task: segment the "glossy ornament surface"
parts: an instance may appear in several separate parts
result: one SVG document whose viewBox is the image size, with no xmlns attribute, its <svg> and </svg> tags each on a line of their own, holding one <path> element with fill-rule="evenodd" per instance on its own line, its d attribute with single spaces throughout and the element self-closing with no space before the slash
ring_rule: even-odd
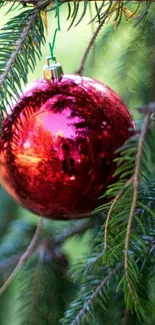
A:
<svg viewBox="0 0 155 325">
<path fill-rule="evenodd" d="M 98 205 L 102 203 L 98 198 L 112 181 L 112 177 L 115 167 L 113 162 L 114 152 L 130 135 L 129 128 L 133 127 L 133 121 L 130 113 L 118 95 L 106 86 L 90 78 L 70 75 L 64 77 L 58 84 L 50 80 L 41 79 L 30 85 L 19 101 L 13 108 L 9 117 L 4 120 L 3 133 L 1 137 L 0 170 L 0 176 L 1 182 L 13 198 L 26 208 L 37 214 L 53 219 L 70 219 L 81 217 L 90 212 Z"/>
</svg>

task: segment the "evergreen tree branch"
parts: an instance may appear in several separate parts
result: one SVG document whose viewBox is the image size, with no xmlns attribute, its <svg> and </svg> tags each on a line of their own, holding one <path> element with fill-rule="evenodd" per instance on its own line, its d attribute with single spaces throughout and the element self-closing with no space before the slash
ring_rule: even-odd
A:
<svg viewBox="0 0 155 325">
<path fill-rule="evenodd" d="M 30 257 L 33 250 L 36 245 L 38 239 L 40 235 L 41 229 L 42 231 L 43 221 L 43 217 L 41 217 L 33 237 L 29 245 L 24 253 L 20 258 L 16 266 L 11 274 L 3 285 L 0 289 L 0 296 L 2 295 L 11 283 L 14 278 L 22 266 L 24 264 L 25 264 L 29 257 Z"/>
<path fill-rule="evenodd" d="M 36 8 L 44 8 L 51 4 L 51 1 L 49 0 L 3 0 L 3 2 L 4 4 L 9 3 L 19 3 L 23 5 L 29 5 L 29 4 L 34 6 Z M 54 4 L 54 1 L 53 2 Z"/>
<path fill-rule="evenodd" d="M 117 194 L 112 203 L 108 213 L 105 225 L 104 238 L 104 250 L 108 249 L 107 248 L 108 234 L 108 228 L 109 222 L 111 218 L 111 214 L 114 207 L 124 192 L 125 189 L 132 183 L 133 179 L 134 178 L 130 178 L 125 184 L 122 190 Z"/>
<path fill-rule="evenodd" d="M 76 316 L 72 321 L 67 318 L 67 317 L 62 320 L 62 324 L 64 325 L 67 324 L 74 325 L 79 324 L 81 317 L 88 312 L 89 312 L 90 306 L 95 299 L 100 293 L 102 290 L 107 284 L 110 279 L 122 268 L 122 264 L 120 264 L 111 271 L 109 273 L 100 283 L 93 292 L 87 299 L 82 308 L 78 313 Z M 68 322 L 69 320 L 69 324 Z M 70 313 L 69 314 L 70 316 Z"/>
<path fill-rule="evenodd" d="M 117 151 L 119 155 L 115 160 L 118 164 L 118 167 L 114 175 L 120 176 L 119 180 L 110 186 L 104 196 L 110 198 L 111 197 L 115 198 L 124 187 L 127 177 L 132 177 L 132 184 L 134 178 L 133 174 L 138 166 L 139 168 L 138 183 L 138 198 L 134 213 L 134 223 L 132 232 L 130 233 L 128 257 L 128 272 L 132 294 L 129 290 L 127 280 L 124 274 L 118 286 L 119 288 L 123 283 L 124 296 L 126 303 L 126 308 L 132 311 L 135 310 L 137 317 L 144 318 L 145 312 L 145 300 L 148 292 L 145 284 L 141 283 L 141 279 L 143 272 L 142 267 L 146 262 L 148 256 L 146 256 L 148 237 L 154 235 L 154 198 L 155 191 L 154 187 L 155 173 L 154 145 L 155 141 L 153 114 L 155 107 L 153 103 L 152 103 L 140 110 L 147 115 L 150 110 L 148 121 L 148 124 L 145 136 L 145 140 L 141 146 L 141 158 L 137 164 L 136 158 L 138 154 L 143 128 L 143 124 L 140 128 L 142 131 L 137 131 L 135 135 L 128 139 L 121 148 Z M 104 250 L 103 261 L 106 265 L 110 265 L 123 260 L 125 251 L 124 249 L 130 212 L 133 201 L 133 194 L 134 190 L 133 185 L 125 190 L 115 204 L 112 214 L 112 218 L 109 218 L 108 231 L 108 249 L 106 253 Z M 111 202 L 109 202 L 101 206 L 102 211 L 107 214 L 111 206 Z"/>
<path fill-rule="evenodd" d="M 0 86 L 1 88 L 2 84 L 8 75 L 9 71 L 15 62 L 16 58 L 20 51 L 24 41 L 28 34 L 36 17 L 38 14 L 38 10 L 35 10 L 31 16 L 30 14 L 29 20 L 30 21 L 26 22 L 26 25 L 21 34 L 20 37 L 15 44 L 14 49 L 10 56 L 9 60 L 8 60 L 3 72 L 0 76 Z"/>
<path fill-rule="evenodd" d="M 27 76 L 29 69 L 32 71 L 34 70 L 36 63 L 36 57 L 41 57 L 41 53 L 40 48 L 42 43 L 44 43 L 44 31 L 42 22 L 40 16 L 39 9 L 34 9 L 30 10 L 24 11 L 9 21 L 1 31 L 0 36 L 0 49 L 1 53 L 0 72 L 0 99 L 1 121 L 3 117 L 3 111 L 7 112 L 7 106 L 12 107 L 12 99 L 15 101 L 19 95 L 22 90 L 22 81 L 25 85 L 27 82 Z"/>
<path fill-rule="evenodd" d="M 32 15 L 30 15 L 30 18 L 28 22 L 26 22 L 26 25 L 20 37 L 15 44 L 14 49 L 14 50 L 11 54 L 11 55 L 8 61 L 3 73 L 0 76 L 0 87 L 4 81 L 5 77 L 6 78 L 11 67 L 14 63 L 16 59 L 16 57 L 21 49 L 23 42 L 27 36 L 31 27 L 32 27 L 33 22 L 35 19 L 38 13 L 38 12 L 36 9 Z"/>
<path fill-rule="evenodd" d="M 59 254 L 51 250 L 46 247 L 44 253 L 41 252 L 42 249 L 39 247 L 37 251 L 33 253 L 28 261 L 23 267 L 20 272 L 16 282 L 16 288 L 18 296 L 19 303 L 18 304 L 18 319 L 20 325 L 59 325 L 59 319 L 63 316 L 64 312 L 73 296 L 73 287 L 71 282 L 68 277 L 68 262 L 66 256 L 59 251 Z"/>
<path fill-rule="evenodd" d="M 131 1 L 115 0 L 99 0 L 98 6 L 94 0 L 76 0 L 78 1 L 70 0 L 59 0 L 59 5 L 67 3 L 68 7 L 67 19 L 71 19 L 70 27 L 73 25 L 79 13 L 81 8 L 81 3 L 83 7 L 82 15 L 80 12 L 80 18 L 76 24 L 75 22 L 75 26 L 79 24 L 84 17 L 87 11 L 89 2 L 93 6 L 94 4 L 96 13 L 95 13 L 93 18 L 90 22 L 96 21 L 100 23 L 102 21 L 109 20 L 115 12 L 114 24 L 115 28 L 122 20 L 123 14 L 127 22 L 131 18 L 135 18 L 135 14 L 137 11 L 141 13 L 137 23 L 137 25 L 140 21 L 144 21 L 148 14 L 148 10 L 153 0 L 146 1 L 145 10 L 141 10 L 141 2 L 145 2 L 140 0 L 136 1 L 134 5 L 135 5 L 136 9 L 130 12 Z M 11 3 L 17 3 L 21 4 L 25 6 L 29 5 L 32 6 L 32 4 L 35 8 L 39 8 L 42 10 L 55 10 L 55 0 L 4 0 L 2 4 Z M 73 4 L 73 12 L 72 9 L 72 2 Z M 137 4 L 138 1 L 138 6 Z"/>
<path fill-rule="evenodd" d="M 129 267 L 129 249 L 131 232 L 133 220 L 137 202 L 138 197 L 139 183 L 140 170 L 142 157 L 143 151 L 143 147 L 146 134 L 148 129 L 150 117 L 152 110 L 148 108 L 148 110 L 146 114 L 142 129 L 138 145 L 136 158 L 135 165 L 135 171 L 133 177 L 133 199 L 129 216 L 127 227 L 125 242 L 125 261 L 124 259 L 125 267 L 125 272 L 128 288 L 130 293 L 133 298 L 133 300 L 135 300 L 133 291 L 132 286 L 130 282 Z"/>
<path fill-rule="evenodd" d="M 52 244 L 52 247 L 58 246 L 62 244 L 69 238 L 76 235 L 81 235 L 86 232 L 85 231 L 90 229 L 93 228 L 94 224 L 90 220 L 86 222 L 80 220 L 75 223 L 74 226 L 72 224 L 70 227 L 66 227 L 63 232 L 59 235 L 56 235 L 52 237 L 52 240 L 49 239 L 48 242 L 50 248 Z M 2 253 L 0 252 L 1 257 L 0 266 L 0 274 L 4 274 L 10 270 L 11 269 L 13 269 L 18 262 L 23 251 L 24 252 L 25 251 L 24 247 L 20 247 L 20 253 L 11 252 L 13 253 L 8 257 L 6 257 L 7 253 L 8 252 L 4 251 L 4 257 L 2 257 Z M 19 237 L 24 235 L 19 233 L 18 236 Z M 18 242 L 17 244 L 18 248 L 20 246 Z M 14 243 L 11 244 L 14 245 Z"/>
</svg>

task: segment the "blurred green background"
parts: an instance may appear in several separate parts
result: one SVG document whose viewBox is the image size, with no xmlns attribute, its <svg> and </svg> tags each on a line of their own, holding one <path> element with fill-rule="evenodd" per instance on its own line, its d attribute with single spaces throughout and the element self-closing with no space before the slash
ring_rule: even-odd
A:
<svg viewBox="0 0 155 325">
<path fill-rule="evenodd" d="M 155 41 L 155 26 L 153 14 L 155 7 L 155 3 L 153 3 L 147 19 L 144 25 L 141 24 L 136 27 L 133 27 L 137 17 L 128 21 L 128 24 L 124 18 L 118 29 L 114 29 L 113 21 L 111 21 L 103 27 L 96 41 L 94 48 L 89 55 L 85 67 L 84 74 L 105 83 L 119 94 L 130 108 L 135 119 L 139 119 L 139 115 L 135 108 L 146 104 L 154 99 L 155 83 L 155 61 L 154 57 L 155 51 L 154 45 Z M 66 74 L 75 73 L 79 66 L 85 49 L 96 26 L 95 24 L 88 24 L 90 20 L 89 10 L 85 17 L 79 25 L 67 31 L 70 23 L 66 20 L 67 14 L 67 8 L 64 4 L 61 8 L 61 32 L 57 32 L 57 38 L 55 48 L 55 53 L 57 60 L 61 63 Z M 12 249 L 9 245 L 10 235 L 7 234 L 7 230 L 11 228 L 14 232 L 14 243 L 18 244 L 17 236 L 21 237 L 22 226 L 13 220 L 22 220 L 28 227 L 29 223 L 33 225 L 38 222 L 38 217 L 18 206 L 1 187 L 0 189 L 0 242 L 5 242 L 7 254 L 9 255 L 8 251 Z M 45 57 L 50 55 L 48 42 L 52 41 L 53 34 L 56 27 L 56 20 L 53 12 L 48 12 L 48 29 L 46 45 L 42 49 L 42 60 L 38 62 L 35 72 L 29 74 L 29 82 L 42 77 L 42 69 L 45 63 Z M 89 251 L 90 237 L 89 231 L 80 239 L 70 239 L 65 243 L 64 250 L 70 257 L 72 263 L 83 253 Z M 7 308 L 11 316 L 11 325 L 17 324 L 13 301 L 14 294 L 13 285 L 10 291 L 10 304 L 7 294 Z M 0 28 L 14 15 L 18 13 L 15 10 L 10 14 L 4 15 L 7 11 L 7 6 L 0 10 Z M 57 233 L 61 227 L 67 226 L 67 222 L 59 222 L 46 220 L 45 225 L 51 229 L 54 228 Z M 0 311 L 0 325 L 10 325 L 10 319 L 6 317 L 6 304 L 4 303 L 5 309 Z M 31 229 L 28 228 L 29 236 L 26 238 L 31 239 Z M 130 8 L 134 10 L 134 4 Z M 3 319 L 5 313 L 5 324 Z M 4 255 L 5 249 L 2 246 Z M 2 300 L 5 301 L 5 294 Z M 28 241 L 23 244 L 27 245 Z M 2 258 L 0 256 L 0 264 Z"/>
</svg>

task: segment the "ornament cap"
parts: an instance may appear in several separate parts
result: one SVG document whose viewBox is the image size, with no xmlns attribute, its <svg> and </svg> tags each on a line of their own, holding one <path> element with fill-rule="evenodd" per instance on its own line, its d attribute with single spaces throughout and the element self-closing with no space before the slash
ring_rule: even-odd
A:
<svg viewBox="0 0 155 325">
<path fill-rule="evenodd" d="M 63 76 L 63 71 L 62 67 L 60 63 L 56 62 L 56 58 L 54 63 L 50 64 L 50 60 L 52 59 L 51 57 L 47 57 L 46 60 L 46 64 L 43 68 L 43 75 L 44 79 L 49 80 L 54 80 L 52 81 L 57 82 L 61 81 L 61 80 Z"/>
</svg>

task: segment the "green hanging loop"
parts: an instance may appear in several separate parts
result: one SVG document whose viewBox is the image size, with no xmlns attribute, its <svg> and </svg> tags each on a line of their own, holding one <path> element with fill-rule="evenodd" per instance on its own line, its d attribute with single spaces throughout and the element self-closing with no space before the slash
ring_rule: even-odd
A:
<svg viewBox="0 0 155 325">
<path fill-rule="evenodd" d="M 60 31 L 60 16 L 59 5 L 58 0 L 55 0 L 56 7 L 57 23 L 57 28 L 55 30 L 52 43 L 49 43 L 50 50 L 51 54 L 51 58 L 54 62 L 56 59 L 56 57 L 54 55 L 54 48 L 56 39 L 57 31 Z"/>
</svg>

